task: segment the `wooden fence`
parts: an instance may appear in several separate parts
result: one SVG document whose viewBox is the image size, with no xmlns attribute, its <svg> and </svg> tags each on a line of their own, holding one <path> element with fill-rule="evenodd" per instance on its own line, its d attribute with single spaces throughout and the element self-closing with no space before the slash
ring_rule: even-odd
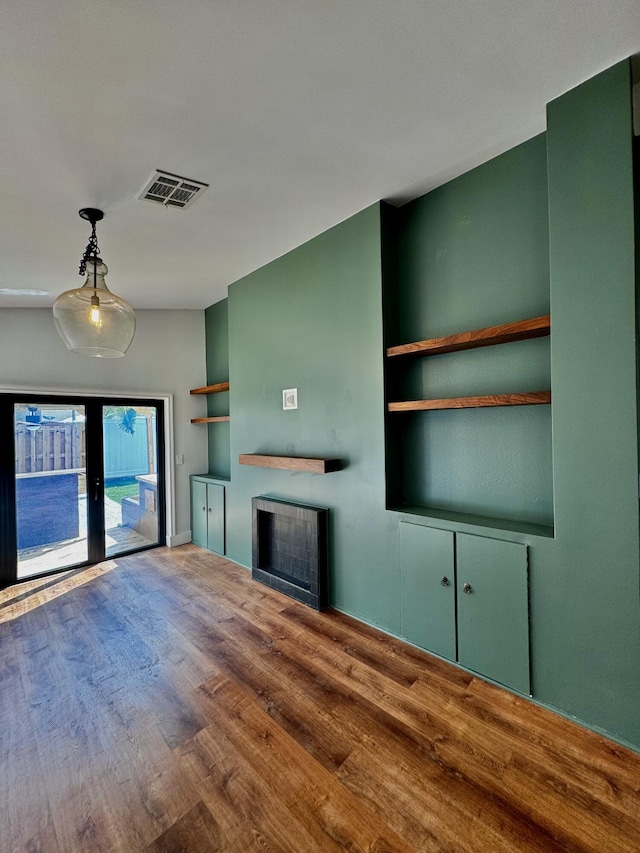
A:
<svg viewBox="0 0 640 853">
<path fill-rule="evenodd" d="M 15 474 L 23 474 L 84 468 L 86 460 L 85 424 L 81 422 L 61 423 L 45 422 L 38 425 L 38 430 L 31 430 L 24 424 L 15 425 Z"/>
<path fill-rule="evenodd" d="M 128 477 L 155 472 L 154 457 L 155 419 L 139 416 L 134 420 L 134 433 L 130 434 L 123 431 L 115 420 L 103 420 L 104 473 L 106 479 L 113 478 Z"/>
</svg>

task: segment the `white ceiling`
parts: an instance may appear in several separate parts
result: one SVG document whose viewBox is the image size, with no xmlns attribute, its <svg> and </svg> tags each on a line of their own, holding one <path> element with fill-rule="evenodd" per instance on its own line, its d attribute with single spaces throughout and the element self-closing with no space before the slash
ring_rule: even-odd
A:
<svg viewBox="0 0 640 853">
<path fill-rule="evenodd" d="M 0 288 L 42 289 L 48 296 L 0 296 L 0 307 L 50 305 L 59 292 L 82 284 L 76 268 L 89 236 L 89 226 L 76 215 L 80 207 L 95 206 L 106 211 L 97 233 L 113 290 L 139 308 L 203 308 L 225 297 L 227 285 L 381 198 L 399 202 L 413 198 L 545 129 L 545 103 L 640 48 L 640 2 L 636 0 L 250 0 L 101 0 L 4 0 L 0 18 Z M 134 198 L 155 167 L 211 184 L 187 211 L 168 209 Z"/>
</svg>

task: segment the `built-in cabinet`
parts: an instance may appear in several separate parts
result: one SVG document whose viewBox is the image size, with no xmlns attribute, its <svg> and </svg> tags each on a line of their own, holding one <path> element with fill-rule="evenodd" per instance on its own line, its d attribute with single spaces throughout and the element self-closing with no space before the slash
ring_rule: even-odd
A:
<svg viewBox="0 0 640 853">
<path fill-rule="evenodd" d="M 400 521 L 401 604 L 402 634 L 408 641 L 522 693 L 530 694 L 528 576 L 527 545 L 435 528 Z"/>
<path fill-rule="evenodd" d="M 212 478 L 205 475 L 191 476 L 191 530 L 193 543 L 221 555 L 225 555 L 225 485 L 216 478 Z"/>
</svg>

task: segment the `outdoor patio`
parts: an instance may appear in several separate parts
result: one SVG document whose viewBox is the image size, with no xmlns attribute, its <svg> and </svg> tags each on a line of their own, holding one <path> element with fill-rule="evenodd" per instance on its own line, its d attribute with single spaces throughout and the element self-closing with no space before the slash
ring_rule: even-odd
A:
<svg viewBox="0 0 640 853">
<path fill-rule="evenodd" d="M 78 500 L 79 520 L 79 537 L 72 539 L 19 550 L 18 555 L 18 578 L 22 579 L 46 572 L 71 566 L 77 563 L 86 561 L 87 555 L 86 495 L 81 495 Z M 104 500 L 105 514 L 105 542 L 106 556 L 111 557 L 129 550 L 155 544 L 154 540 L 149 539 L 135 530 L 122 525 L 122 513 L 121 504 L 105 496 Z"/>
</svg>

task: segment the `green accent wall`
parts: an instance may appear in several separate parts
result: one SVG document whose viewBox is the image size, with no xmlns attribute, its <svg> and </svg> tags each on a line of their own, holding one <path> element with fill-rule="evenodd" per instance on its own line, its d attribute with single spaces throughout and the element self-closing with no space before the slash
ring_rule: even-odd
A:
<svg viewBox="0 0 640 853">
<path fill-rule="evenodd" d="M 398 328 L 387 337 L 387 346 L 508 322 L 517 317 L 533 317 L 549 313 L 548 196 L 547 191 L 546 134 L 541 134 L 404 206 L 398 210 L 398 233 L 399 255 L 398 298 L 403 307 L 396 321 Z"/>
<path fill-rule="evenodd" d="M 440 530 L 527 545 L 532 697 L 640 749 L 640 566 L 635 252 L 630 67 L 625 61 L 549 104 L 547 132 L 398 210 L 378 203 L 230 286 L 228 300 L 206 310 L 208 382 L 226 380 L 224 329 L 227 323 L 231 422 L 226 513 L 227 557 L 247 567 L 251 561 L 251 497 L 259 495 L 329 507 L 330 604 L 400 637 L 405 623 L 419 630 L 424 603 L 417 594 L 401 596 L 399 531 L 402 520 Z M 419 360 L 411 368 L 384 372 L 384 346 L 545 314 L 551 309 L 552 337 Z M 385 414 L 385 395 L 449 396 L 544 389 L 552 387 L 553 405 L 494 412 L 478 410 L 410 416 L 402 426 Z M 240 453 L 328 456 L 343 459 L 344 469 L 324 476 L 239 466 Z M 221 438 L 210 426 L 210 471 L 223 473 Z M 298 387 L 299 409 L 282 411 L 282 389 Z M 520 591 L 513 618 L 521 628 L 527 612 Z M 511 628 L 508 602 L 501 602 L 506 627 Z M 424 579 L 411 576 L 417 590 Z"/>
<path fill-rule="evenodd" d="M 206 366 L 207 384 L 210 385 L 229 380 L 228 302 L 224 299 L 206 309 L 205 314 Z M 216 422 L 205 427 L 208 431 L 209 473 L 225 479 L 230 473 L 230 422 Z M 211 417 L 228 415 L 230 392 L 222 392 L 207 396 L 207 416 Z"/>
<path fill-rule="evenodd" d="M 385 294 L 385 308 L 395 301 L 396 311 L 385 310 L 387 345 L 391 346 L 549 314 L 548 202 L 545 135 L 540 135 L 407 205 L 397 212 L 397 273 L 392 295 Z M 392 415 L 389 419 L 390 442 L 400 450 L 395 452 L 397 476 L 390 479 L 389 506 L 420 506 L 553 527 L 553 486 L 550 406 L 536 406 L 449 410 Z M 389 363 L 388 400 L 414 400 L 548 390 L 550 386 L 550 339 L 540 339 L 416 359 L 395 359 Z"/>
<path fill-rule="evenodd" d="M 380 204 L 376 204 L 229 287 L 229 319 L 231 406 L 231 481 L 227 501 L 227 556 L 246 566 L 251 566 L 251 497 L 263 495 L 330 508 L 329 562 L 331 604 L 395 633 L 400 632 L 399 577 L 396 536 L 397 521 L 385 512 Z M 244 453 L 337 457 L 345 465 L 342 471 L 321 475 L 239 466 L 238 455 Z M 298 388 L 298 410 L 282 410 L 282 390 Z"/>
</svg>

